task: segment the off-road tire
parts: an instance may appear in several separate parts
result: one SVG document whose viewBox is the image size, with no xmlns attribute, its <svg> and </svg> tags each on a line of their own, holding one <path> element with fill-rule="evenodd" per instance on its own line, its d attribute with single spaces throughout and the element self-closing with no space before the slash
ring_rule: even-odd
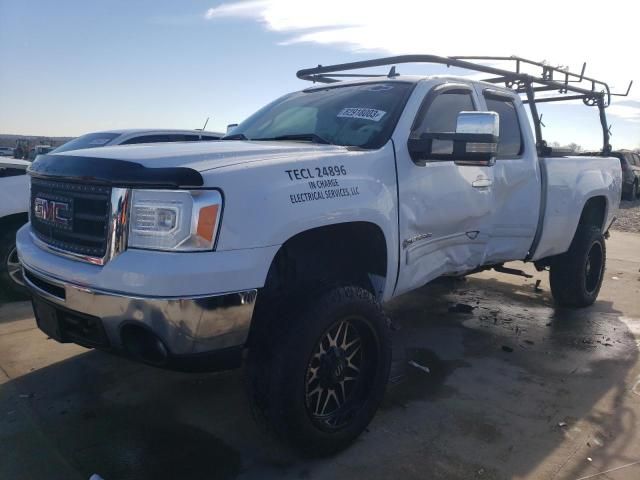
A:
<svg viewBox="0 0 640 480">
<path fill-rule="evenodd" d="M 383 397 L 388 379 L 391 361 L 391 340 L 388 320 L 381 307 L 369 291 L 357 286 L 343 286 L 329 289 L 318 295 L 304 307 L 291 312 L 275 325 L 270 326 L 271 334 L 265 335 L 250 348 L 246 367 L 247 383 L 254 413 L 259 423 L 271 433 L 303 454 L 311 456 L 326 456 L 346 448 L 366 427 L 373 417 Z M 348 331 L 350 343 L 358 334 L 361 340 L 360 373 L 355 380 L 346 381 L 347 375 L 353 375 L 356 370 L 351 370 L 345 358 L 355 351 L 353 346 L 344 348 L 345 355 L 336 361 L 343 363 L 343 384 L 351 385 L 351 395 L 338 392 L 337 378 L 332 376 L 327 382 L 336 387 L 332 398 L 321 402 L 322 397 L 310 395 L 311 387 L 322 388 L 313 366 L 321 373 L 320 360 L 326 357 L 324 373 L 339 371 L 330 360 L 329 350 L 338 351 L 337 347 L 322 351 L 333 334 L 338 345 L 346 345 Z M 330 415 L 325 418 L 311 411 L 320 412 L 317 403 L 336 407 L 335 426 L 330 426 Z M 335 329 L 341 325 L 345 336 L 340 338 L 340 330 Z M 344 401 L 339 408 L 339 398 Z"/>
<path fill-rule="evenodd" d="M 21 283 L 17 283 L 16 279 L 21 280 L 21 273 L 15 271 L 17 259 L 16 246 L 16 233 L 19 227 L 10 225 L 7 231 L 0 234 L 0 289 L 3 293 L 8 292 L 12 295 L 23 297 L 28 294 L 26 287 Z"/>
<path fill-rule="evenodd" d="M 604 237 L 600 229 L 592 225 L 579 225 L 569 250 L 565 253 L 556 257 L 551 264 L 550 273 L 550 282 L 552 294 L 557 305 L 568 307 L 585 307 L 593 304 L 597 298 L 603 280 L 606 261 L 606 249 Z"/>
</svg>

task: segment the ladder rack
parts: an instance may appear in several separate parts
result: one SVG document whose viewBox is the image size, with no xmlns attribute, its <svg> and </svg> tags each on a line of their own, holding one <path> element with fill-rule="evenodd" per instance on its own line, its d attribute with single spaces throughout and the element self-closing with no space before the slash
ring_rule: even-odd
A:
<svg viewBox="0 0 640 480">
<path fill-rule="evenodd" d="M 485 73 L 491 75 L 483 81 L 495 84 L 503 84 L 524 97 L 523 102 L 529 105 L 534 123 L 537 147 L 540 154 L 547 155 L 550 151 L 542 137 L 542 124 L 536 105 L 542 103 L 578 100 L 582 100 L 585 105 L 597 107 L 603 132 L 603 155 L 607 155 L 611 152 L 610 137 L 610 127 L 607 123 L 605 109 L 610 105 L 612 96 L 628 96 L 633 82 L 630 82 L 625 93 L 612 93 L 606 82 L 585 76 L 586 63 L 584 63 L 580 73 L 570 72 L 567 67 L 551 66 L 544 62 L 535 61 L 515 56 L 456 56 L 448 57 L 432 55 L 403 55 L 360 61 L 305 69 L 297 71 L 297 77 L 304 80 L 323 83 L 334 83 L 344 79 L 380 77 L 393 78 L 397 76 L 395 64 L 414 63 L 436 64 Z M 349 71 L 382 66 L 391 66 L 389 73 L 385 75 L 365 73 L 344 73 Z M 537 92 L 550 93 L 536 99 Z"/>
</svg>

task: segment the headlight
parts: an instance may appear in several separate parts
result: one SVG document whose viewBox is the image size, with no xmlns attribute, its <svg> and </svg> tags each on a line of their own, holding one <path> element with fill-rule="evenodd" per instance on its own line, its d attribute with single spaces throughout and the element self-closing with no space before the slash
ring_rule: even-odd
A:
<svg viewBox="0 0 640 480">
<path fill-rule="evenodd" d="M 173 251 L 201 251 L 212 250 L 215 242 L 222 206 L 222 195 L 216 190 L 175 191 L 161 190 L 133 190 L 131 204 L 128 243 L 128 247 L 147 249 Z"/>
</svg>

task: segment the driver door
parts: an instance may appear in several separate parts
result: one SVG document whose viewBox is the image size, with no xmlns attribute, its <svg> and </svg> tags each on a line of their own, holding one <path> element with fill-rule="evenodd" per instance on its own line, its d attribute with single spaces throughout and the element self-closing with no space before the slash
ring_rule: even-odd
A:
<svg viewBox="0 0 640 480">
<path fill-rule="evenodd" d="M 395 295 L 416 288 L 443 274 L 466 272 L 482 265 L 491 231 L 493 167 L 479 162 L 459 162 L 455 160 L 431 160 L 427 158 L 411 158 L 406 140 L 396 143 L 399 195 L 400 263 Z M 411 138 L 419 138 L 422 133 L 456 132 L 457 115 L 462 111 L 478 110 L 479 103 L 476 92 L 470 85 L 462 83 L 443 83 L 430 89 L 424 98 L 411 128 Z M 433 145 L 434 153 L 453 153 L 453 143 L 442 139 L 438 145 Z"/>
</svg>

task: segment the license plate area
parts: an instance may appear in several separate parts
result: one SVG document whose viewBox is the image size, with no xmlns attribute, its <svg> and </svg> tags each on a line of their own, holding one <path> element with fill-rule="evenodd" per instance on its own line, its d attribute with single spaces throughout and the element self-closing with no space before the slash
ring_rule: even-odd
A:
<svg viewBox="0 0 640 480">
<path fill-rule="evenodd" d="M 64 342 L 63 337 L 58 320 L 57 310 L 49 304 L 34 297 L 32 301 L 36 322 L 39 328 L 50 337 L 60 342 Z"/>
<path fill-rule="evenodd" d="M 102 323 L 100 318 L 83 314 L 53 305 L 41 299 L 34 296 L 33 300 L 34 312 L 38 326 L 45 334 L 61 343 L 67 343 L 72 342 L 90 348 L 108 348 L 110 344 Z"/>
</svg>

